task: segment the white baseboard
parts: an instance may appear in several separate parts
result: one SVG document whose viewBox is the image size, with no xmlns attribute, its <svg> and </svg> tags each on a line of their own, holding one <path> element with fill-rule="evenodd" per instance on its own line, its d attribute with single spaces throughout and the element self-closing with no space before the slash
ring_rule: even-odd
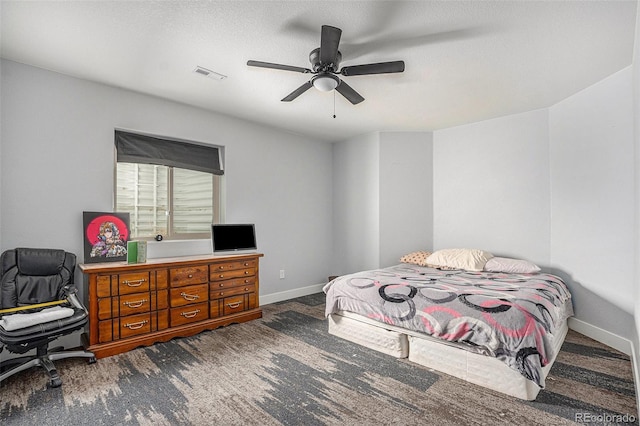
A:
<svg viewBox="0 0 640 426">
<path fill-rule="evenodd" d="M 291 299 L 298 297 L 304 296 L 321 292 L 326 283 L 322 283 L 304 287 L 271 294 L 267 295 L 260 295 L 260 305 L 264 305 L 274 303 Z"/>
<path fill-rule="evenodd" d="M 637 366 L 638 366 L 637 362 L 638 362 L 637 356 L 634 345 L 631 345 L 631 351 L 632 371 L 634 379 L 634 383 L 636 395 L 636 399 L 638 415 L 638 418 L 640 418 L 640 395 L 639 391 L 640 383 L 640 378 L 639 373 Z"/>
<path fill-rule="evenodd" d="M 613 348 L 629 356 L 632 356 L 633 350 L 631 341 L 627 339 L 578 319 L 572 317 L 568 319 L 568 325 L 570 329 L 580 333 L 590 338 Z"/>
</svg>

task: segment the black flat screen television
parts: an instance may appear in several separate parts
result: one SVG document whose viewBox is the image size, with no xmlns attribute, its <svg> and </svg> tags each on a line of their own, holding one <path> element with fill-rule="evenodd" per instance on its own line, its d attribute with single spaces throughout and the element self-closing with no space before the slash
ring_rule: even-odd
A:
<svg viewBox="0 0 640 426">
<path fill-rule="evenodd" d="M 257 248 L 254 224 L 212 224 L 212 244 L 214 253 L 222 252 L 245 251 L 256 250 Z"/>
</svg>

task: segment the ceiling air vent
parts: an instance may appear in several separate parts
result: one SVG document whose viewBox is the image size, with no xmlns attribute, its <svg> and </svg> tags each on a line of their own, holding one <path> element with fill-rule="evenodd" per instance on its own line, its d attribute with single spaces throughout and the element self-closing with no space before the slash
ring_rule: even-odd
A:
<svg viewBox="0 0 640 426">
<path fill-rule="evenodd" d="M 198 65 L 194 71 L 194 72 L 201 75 L 208 77 L 215 80 L 222 80 L 228 77 L 226 76 L 221 74 L 205 68 L 199 66 Z"/>
</svg>

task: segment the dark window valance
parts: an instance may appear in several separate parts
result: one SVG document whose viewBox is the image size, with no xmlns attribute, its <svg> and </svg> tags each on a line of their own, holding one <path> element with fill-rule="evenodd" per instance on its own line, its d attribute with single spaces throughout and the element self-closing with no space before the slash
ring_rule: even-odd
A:
<svg viewBox="0 0 640 426">
<path fill-rule="evenodd" d="M 172 140 L 116 130 L 115 135 L 115 143 L 118 162 L 138 163 L 162 165 L 210 173 L 218 175 L 224 175 L 219 148 L 215 146 L 209 146 L 186 142 Z"/>
</svg>

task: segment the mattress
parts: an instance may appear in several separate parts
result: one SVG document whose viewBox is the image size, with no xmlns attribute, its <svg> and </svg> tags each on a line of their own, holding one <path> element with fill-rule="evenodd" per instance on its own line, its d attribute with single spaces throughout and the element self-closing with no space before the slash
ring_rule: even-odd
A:
<svg viewBox="0 0 640 426">
<path fill-rule="evenodd" d="M 358 315 L 345 312 L 348 316 L 333 314 L 329 316 L 329 333 L 366 347 L 386 354 L 398 358 L 407 358 L 409 354 L 409 340 L 406 334 L 371 324 L 367 318 L 362 317 L 363 321 L 348 317 Z"/>
<path fill-rule="evenodd" d="M 363 316 L 350 312 L 343 311 L 329 315 L 329 333 L 355 343 L 398 358 L 406 358 L 415 363 L 483 387 L 524 400 L 534 400 L 540 390 L 539 386 L 499 360 L 485 355 L 469 346 L 440 340 L 426 335 L 375 321 Z M 552 343 L 555 355 L 559 352 L 568 330 L 566 319 L 555 333 Z M 555 360 L 555 357 L 541 370 L 546 378 Z"/>
<path fill-rule="evenodd" d="M 384 352 L 404 358 L 403 348 L 405 335 L 409 349 L 407 357 L 417 360 L 414 348 L 428 337 L 455 349 L 463 348 L 468 352 L 494 358 L 543 389 L 546 384 L 542 368 L 555 358 L 554 342 L 567 318 L 573 314 L 570 294 L 560 277 L 546 273 L 527 274 L 442 270 L 414 265 L 398 265 L 381 269 L 357 272 L 334 279 L 323 288 L 326 295 L 325 317 L 330 318 L 334 313 L 345 317 L 345 312 L 359 314 L 358 320 L 367 324 L 375 323 L 381 328 L 395 333 L 382 332 L 374 328 L 377 337 L 370 339 L 357 323 L 355 329 L 341 330 L 343 325 L 333 317 L 331 326 L 333 333 L 380 348 L 385 348 Z M 466 379 L 471 373 L 459 373 Z"/>
</svg>

